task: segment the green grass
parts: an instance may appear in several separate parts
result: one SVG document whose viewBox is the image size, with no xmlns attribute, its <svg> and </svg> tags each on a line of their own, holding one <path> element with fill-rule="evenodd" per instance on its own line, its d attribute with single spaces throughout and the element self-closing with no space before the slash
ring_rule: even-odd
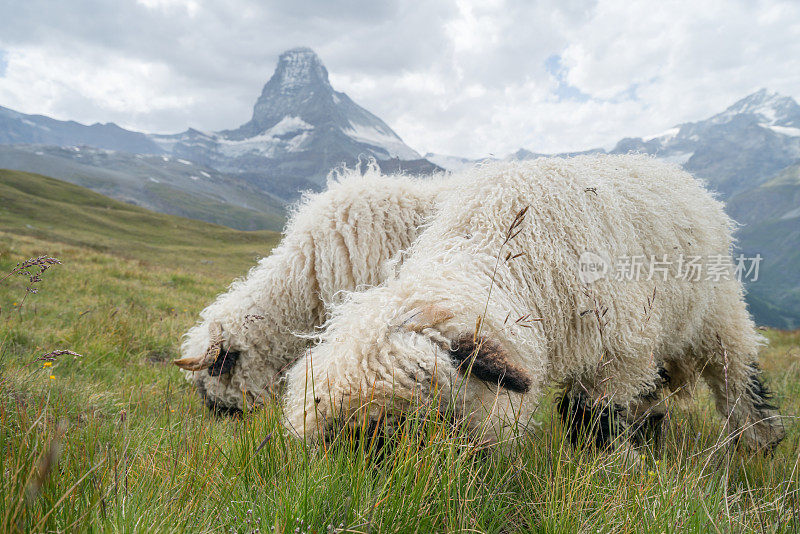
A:
<svg viewBox="0 0 800 534">
<path fill-rule="evenodd" d="M 246 234 L 147 212 L 95 196 L 50 195 L 56 185 L 44 179 L 43 199 L 35 200 L 35 184 L 10 188 L 26 204 L 21 208 L 2 202 L 0 242 L 0 273 L 9 272 L 19 261 L 46 253 L 63 261 L 45 272 L 37 294 L 25 296 L 27 278 L 12 275 L 0 288 L 0 531 L 237 532 L 329 532 L 328 527 L 350 532 L 793 532 L 799 529 L 800 434 L 793 419 L 787 420 L 789 435 L 771 458 L 719 447 L 722 425 L 704 391 L 691 407 L 670 406 L 670 421 L 662 449 L 643 451 L 640 462 L 626 462 L 617 454 L 599 454 L 568 447 L 549 400 L 538 411 L 539 428 L 507 454 L 480 448 L 443 422 L 410 420 L 383 458 L 350 444 L 320 450 L 292 440 L 280 427 L 280 413 L 274 404 L 236 420 L 211 417 L 169 361 L 177 354 L 179 340 L 208 302 L 276 241 L 273 233 Z M 786 415 L 797 413 L 800 403 L 800 332 L 767 331 L 772 344 L 763 353 L 764 369 Z M 83 356 L 61 356 L 47 368 L 36 357 L 56 349 L 70 349 Z M 180 243 L 181 253 L 171 254 L 169 242 Z M 4 178 L 0 195 L 6 199 L 10 185 Z"/>
<path fill-rule="evenodd" d="M 197 219 L 242 230 L 255 230 L 260 229 L 279 230 L 285 222 L 285 208 L 282 201 L 235 177 L 215 173 L 206 179 L 192 180 L 191 175 L 205 172 L 196 167 L 185 165 L 174 159 L 167 161 L 156 155 L 145 156 L 120 152 L 108 153 L 85 147 L 78 152 L 58 147 L 40 147 L 1 145 L 0 150 L 0 165 L 56 178 L 119 199 L 130 199 L 159 212 Z"/>
<path fill-rule="evenodd" d="M 153 212 L 133 205 L 114 200 L 76 185 L 35 174 L 0 169 L 0 228 L 15 235 L 37 237 L 46 243 L 54 242 L 78 246 L 96 252 L 105 252 L 117 257 L 133 259 L 146 263 L 198 272 L 228 275 L 253 264 L 256 258 L 265 255 L 279 240 L 279 233 L 271 231 L 242 232 L 226 227 L 195 220 Z"/>
</svg>

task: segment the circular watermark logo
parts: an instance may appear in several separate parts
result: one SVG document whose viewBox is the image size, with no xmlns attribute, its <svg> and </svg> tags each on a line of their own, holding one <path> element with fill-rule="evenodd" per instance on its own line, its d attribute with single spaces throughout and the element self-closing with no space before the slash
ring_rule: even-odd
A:
<svg viewBox="0 0 800 534">
<path fill-rule="evenodd" d="M 595 282 L 608 276 L 610 267 L 607 259 L 601 255 L 593 252 L 584 251 L 579 258 L 578 265 L 579 270 L 578 274 L 581 281 L 586 284 L 590 284 Z"/>
</svg>

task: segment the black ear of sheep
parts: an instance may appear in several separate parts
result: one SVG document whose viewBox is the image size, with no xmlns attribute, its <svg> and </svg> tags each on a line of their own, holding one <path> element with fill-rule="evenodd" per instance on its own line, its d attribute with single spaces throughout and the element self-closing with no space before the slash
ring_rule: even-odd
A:
<svg viewBox="0 0 800 534">
<path fill-rule="evenodd" d="M 211 366 L 207 370 L 209 375 L 213 377 L 218 377 L 230 373 L 238 361 L 240 354 L 238 351 L 230 350 L 226 350 L 222 349 L 220 354 Z"/>
<path fill-rule="evenodd" d="M 519 393 L 525 393 L 530 390 L 532 381 L 528 373 L 510 361 L 507 353 L 499 343 L 485 337 L 476 337 L 472 334 L 465 334 L 456 341 L 450 351 L 459 371 L 463 373 L 469 373 L 479 379 L 497 384 L 506 389 Z"/>
</svg>

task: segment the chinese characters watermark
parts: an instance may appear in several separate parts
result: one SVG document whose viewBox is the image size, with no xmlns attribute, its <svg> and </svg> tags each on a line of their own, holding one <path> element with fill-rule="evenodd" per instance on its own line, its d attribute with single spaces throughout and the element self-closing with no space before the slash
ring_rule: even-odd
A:
<svg viewBox="0 0 800 534">
<path fill-rule="evenodd" d="M 588 251 L 581 254 L 578 264 L 580 280 L 587 285 L 602 279 L 610 279 L 618 281 L 633 281 L 648 280 L 665 281 L 670 278 L 694 282 L 704 281 L 717 282 L 735 279 L 739 281 L 754 282 L 758 280 L 760 265 L 763 259 L 761 255 L 747 256 L 743 254 L 733 257 L 723 254 L 700 256 L 679 254 L 672 256 L 666 254 L 654 255 L 626 255 L 617 257 L 613 262 L 605 255 Z"/>
</svg>

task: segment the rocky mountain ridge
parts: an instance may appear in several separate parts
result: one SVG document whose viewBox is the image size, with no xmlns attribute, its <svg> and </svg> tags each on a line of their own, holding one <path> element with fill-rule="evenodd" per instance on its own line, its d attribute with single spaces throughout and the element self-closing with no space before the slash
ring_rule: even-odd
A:
<svg viewBox="0 0 800 534">
<path fill-rule="evenodd" d="M 415 152 L 382 120 L 354 102 L 345 93 L 334 90 L 329 81 L 327 70 L 317 54 L 308 48 L 294 48 L 281 54 L 274 72 L 255 103 L 251 119 L 237 128 L 215 132 L 205 132 L 192 128 L 176 135 L 148 134 L 124 129 L 112 123 L 85 125 L 72 121 L 61 121 L 38 115 L 28 115 L 0 107 L 0 145 L 17 145 L 28 156 L 0 156 L 0 165 L 20 170 L 38 172 L 41 166 L 31 163 L 33 155 L 47 147 L 90 147 L 118 153 L 106 153 L 104 162 L 110 166 L 114 158 L 131 159 L 121 153 L 165 156 L 188 161 L 195 165 L 216 171 L 284 201 L 293 201 L 306 189 L 321 190 L 330 170 L 340 165 L 352 166 L 365 159 L 374 158 L 382 168 L 417 174 L 442 170 Z M 134 174 L 147 174 L 149 167 L 144 167 Z M 22 145 L 37 145 L 35 150 L 24 149 Z M 50 158 L 59 151 L 47 148 Z"/>
</svg>

